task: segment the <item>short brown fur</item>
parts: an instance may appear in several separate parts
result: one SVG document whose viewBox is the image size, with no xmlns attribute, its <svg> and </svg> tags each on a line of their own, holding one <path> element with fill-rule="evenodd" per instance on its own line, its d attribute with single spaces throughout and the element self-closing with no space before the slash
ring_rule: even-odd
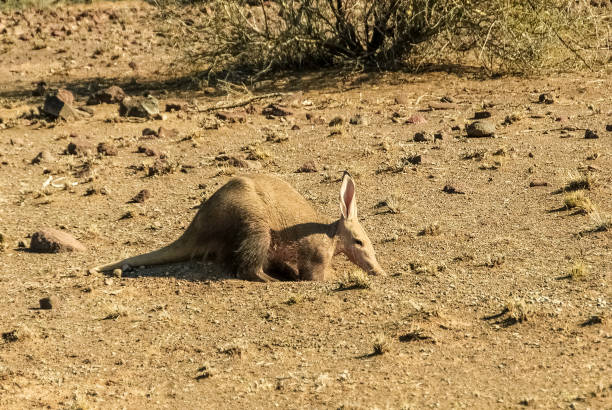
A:
<svg viewBox="0 0 612 410">
<path fill-rule="evenodd" d="M 384 273 L 377 262 L 372 244 L 357 219 L 354 180 L 345 172 L 340 194 L 341 218 L 331 223 L 323 222 L 308 202 L 287 183 L 275 177 L 263 175 L 247 175 L 232 179 L 205 201 L 184 234 L 173 243 L 158 250 L 95 268 L 96 271 L 108 271 L 125 266 L 157 265 L 199 258 L 214 261 L 230 268 L 242 279 L 258 281 L 289 280 L 325 280 L 332 257 L 338 253 L 345 253 L 350 260 L 368 272 L 374 274 Z"/>
</svg>

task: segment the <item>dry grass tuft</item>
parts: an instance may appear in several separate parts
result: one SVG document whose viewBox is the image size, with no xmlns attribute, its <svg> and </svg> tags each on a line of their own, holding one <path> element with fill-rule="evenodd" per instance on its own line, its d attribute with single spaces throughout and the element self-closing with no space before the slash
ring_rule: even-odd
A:
<svg viewBox="0 0 612 410">
<path fill-rule="evenodd" d="M 512 300 L 507 301 L 504 307 L 504 311 L 508 314 L 507 322 L 516 323 L 521 323 L 527 321 L 529 317 L 532 313 L 532 311 L 523 300 L 517 298 Z"/>
<path fill-rule="evenodd" d="M 425 235 L 432 236 L 438 236 L 441 232 L 441 228 L 439 224 L 440 223 L 436 221 L 431 224 L 428 225 L 421 230 L 418 234 L 420 236 L 427 236 Z"/>
<path fill-rule="evenodd" d="M 570 269 L 568 275 L 572 280 L 576 281 L 585 280 L 589 273 L 588 268 L 583 262 L 577 261 Z"/>
<path fill-rule="evenodd" d="M 304 300 L 304 296 L 299 294 L 295 294 L 297 295 L 292 295 L 289 297 L 285 303 L 286 304 L 290 306 L 293 305 L 300 303 Z"/>
<path fill-rule="evenodd" d="M 237 339 L 218 348 L 219 352 L 233 357 L 242 357 L 247 353 L 248 349 L 248 344 L 243 340 Z"/>
<path fill-rule="evenodd" d="M 382 333 L 380 333 L 375 336 L 373 347 L 373 351 L 372 355 L 382 355 L 389 352 L 391 348 L 391 341 Z"/>
<path fill-rule="evenodd" d="M 564 204 L 567 209 L 574 209 L 583 214 L 588 214 L 594 211 L 594 206 L 589 198 L 585 196 L 584 191 L 579 190 L 567 193 L 564 198 Z"/>
<path fill-rule="evenodd" d="M 592 228 L 592 232 L 606 232 L 612 230 L 612 216 L 610 215 L 598 212 L 593 212 L 590 216 L 594 223 L 594 227 Z"/>
<path fill-rule="evenodd" d="M 354 270 L 344 274 L 340 279 L 338 283 L 338 290 L 363 289 L 371 289 L 371 281 L 367 273 L 361 270 Z"/>
<path fill-rule="evenodd" d="M 505 255 L 503 254 L 497 253 L 499 254 L 488 254 L 485 261 L 484 265 L 490 268 L 501 266 L 505 261 Z"/>
</svg>

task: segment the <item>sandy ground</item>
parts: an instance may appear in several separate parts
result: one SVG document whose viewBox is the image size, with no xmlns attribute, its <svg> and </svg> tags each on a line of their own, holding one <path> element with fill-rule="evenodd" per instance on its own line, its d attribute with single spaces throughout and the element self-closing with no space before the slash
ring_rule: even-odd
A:
<svg viewBox="0 0 612 410">
<path fill-rule="evenodd" d="M 206 109 L 251 98 L 241 90 L 219 83 L 216 88 L 203 87 L 194 76 L 172 77 L 167 66 L 178 54 L 157 31 L 156 10 L 142 3 L 120 3 L 0 14 L 0 226 L 5 248 L 0 254 L 0 407 L 5 409 L 42 408 L 543 408 L 612 409 L 611 245 L 612 181 L 612 75 L 610 71 L 531 78 L 474 79 L 471 75 L 382 73 L 348 75 L 331 71 L 286 74 L 257 85 L 252 94 L 283 93 L 226 111 L 225 121 Z M 267 172 L 288 181 L 328 218 L 339 218 L 338 193 L 344 169 L 355 176 L 360 218 L 388 275 L 371 277 L 367 289 L 341 287 L 342 277 L 356 268 L 339 255 L 334 261 L 335 276 L 322 283 L 254 283 L 238 280 L 212 265 L 195 261 L 133 271 L 119 278 L 86 272 L 89 267 L 158 248 L 178 238 L 195 214 L 200 203 L 234 175 Z M 49 92 L 63 87 L 73 92 L 80 108 L 96 90 L 115 84 L 132 96 L 148 91 L 159 99 L 161 110 L 173 102 L 180 108 L 154 120 L 119 117 L 118 104 L 91 105 L 92 114 L 75 121 L 52 121 L 38 113 L 45 97 L 31 95 L 39 81 L 46 81 Z M 31 234 L 47 226 L 71 233 L 88 249 L 83 252 L 48 254 L 28 251 Z M 585 212 L 565 207 L 567 182 L 587 176 L 591 189 L 580 190 L 593 206 Z M 487 111 L 496 130 L 494 138 L 467 138 L 465 127 L 479 111 Z M 65 154 L 69 142 L 84 142 L 94 148 L 81 156 Z M 270 119 L 260 113 L 271 102 L 291 114 Z M 176 130 L 176 135 L 143 136 L 144 128 Z M 166 170 L 149 177 L 161 155 L 166 155 Z M 151 194 L 142 204 L 129 201 L 144 188 Z M 99 142 L 117 149 L 117 156 L 97 152 Z M 53 297 L 53 309 L 39 309 L 39 298 Z M 316 172 L 296 173 L 297 169 L 312 160 Z M 31 162 L 41 150 L 50 154 L 37 164 Z M 329 122 L 340 115 L 344 124 L 330 128 Z M 427 141 L 414 142 L 416 132 L 425 132 Z M 232 167 L 218 155 L 238 158 Z M 543 93 L 550 93 L 551 105 L 539 101 Z M 600 138 L 585 139 L 586 128 Z"/>
</svg>

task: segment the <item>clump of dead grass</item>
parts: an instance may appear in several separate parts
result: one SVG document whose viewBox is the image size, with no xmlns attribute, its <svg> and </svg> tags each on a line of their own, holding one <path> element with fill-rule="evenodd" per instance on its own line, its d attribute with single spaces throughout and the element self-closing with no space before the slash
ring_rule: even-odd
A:
<svg viewBox="0 0 612 410">
<path fill-rule="evenodd" d="M 603 232 L 612 231 L 612 216 L 610 215 L 595 211 L 590 215 L 593 222 L 594 222 L 594 227 L 590 230 L 593 232 Z"/>
<path fill-rule="evenodd" d="M 247 353 L 248 349 L 248 344 L 243 339 L 237 339 L 233 341 L 221 346 L 218 348 L 219 352 L 225 354 L 229 356 L 241 358 Z"/>
<path fill-rule="evenodd" d="M 391 349 L 391 340 L 382 333 L 380 333 L 375 336 L 373 344 L 373 351 L 372 355 L 382 355 L 389 352 Z"/>
<path fill-rule="evenodd" d="M 348 272 L 343 275 L 340 279 L 338 283 L 338 290 L 365 289 L 371 289 L 371 281 L 367 273 L 361 270 L 356 269 Z"/>
<path fill-rule="evenodd" d="M 524 300 L 517 298 L 506 301 L 503 311 L 508 315 L 505 321 L 509 324 L 526 322 L 533 313 L 531 308 L 526 304 Z"/>
<path fill-rule="evenodd" d="M 501 266 L 505 261 L 505 255 L 500 253 L 495 253 L 497 254 L 487 254 L 484 265 L 490 268 Z"/>
<path fill-rule="evenodd" d="M 576 261 L 569 270 L 568 274 L 569 278 L 575 281 L 580 281 L 586 279 L 589 273 L 589 269 L 588 268 L 583 262 L 579 261 Z"/>
<path fill-rule="evenodd" d="M 436 236 L 440 235 L 441 231 L 442 231 L 439 222 L 436 221 L 426 226 L 420 231 L 418 233 L 419 236 Z"/>
<path fill-rule="evenodd" d="M 585 196 L 584 191 L 581 190 L 577 191 L 573 191 L 566 194 L 564 198 L 564 204 L 567 209 L 574 209 L 580 213 L 588 214 L 594 211 L 594 206 L 589 198 Z"/>
</svg>

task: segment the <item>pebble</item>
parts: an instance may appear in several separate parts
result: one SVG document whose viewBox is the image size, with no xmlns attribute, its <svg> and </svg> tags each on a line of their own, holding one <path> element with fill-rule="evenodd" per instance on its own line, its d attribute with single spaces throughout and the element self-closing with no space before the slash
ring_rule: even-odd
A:
<svg viewBox="0 0 612 410">
<path fill-rule="evenodd" d="M 416 142 L 426 142 L 433 141 L 433 137 L 431 133 L 424 131 L 422 132 L 418 132 L 414 134 L 413 141 Z"/>
<path fill-rule="evenodd" d="M 65 151 L 66 154 L 81 156 L 85 156 L 93 152 L 94 150 L 93 144 L 87 141 L 79 139 L 69 143 Z"/>
<path fill-rule="evenodd" d="M 50 297 L 45 297 L 40 299 L 39 302 L 40 309 L 48 310 L 59 307 L 58 306 L 58 301 L 56 300 L 58 299 L 53 296 L 48 296 Z"/>
<path fill-rule="evenodd" d="M 315 163 L 311 160 L 312 161 L 308 161 L 301 166 L 296 170 L 296 173 L 310 173 L 317 172 L 317 168 Z"/>
<path fill-rule="evenodd" d="M 539 102 L 541 103 L 548 104 L 552 104 L 554 101 L 552 94 L 548 93 L 541 93 L 539 97 Z"/>
<path fill-rule="evenodd" d="M 32 252 L 43 253 L 55 253 L 69 251 L 85 251 L 86 247 L 82 244 L 70 234 L 66 232 L 51 228 L 46 228 L 32 234 L 29 248 Z"/>
<path fill-rule="evenodd" d="M 466 126 L 467 137 L 477 137 L 475 138 L 484 137 L 490 137 L 494 136 L 495 132 L 495 125 L 493 122 L 486 120 L 479 120 L 471 123 Z"/>
<path fill-rule="evenodd" d="M 479 111 L 474 114 L 474 118 L 477 119 L 482 119 L 489 118 L 491 117 L 491 113 L 488 111 Z"/>
<path fill-rule="evenodd" d="M 421 114 L 413 114 L 404 122 L 407 124 L 420 124 L 427 123 L 427 119 Z"/>
<path fill-rule="evenodd" d="M 587 139 L 598 139 L 599 137 L 599 136 L 595 131 L 588 129 L 585 131 L 585 135 L 584 138 Z"/>
<path fill-rule="evenodd" d="M 108 143 L 102 142 L 98 144 L 97 149 L 98 153 L 108 156 L 117 156 L 118 154 L 118 149 L 113 145 Z"/>
</svg>

